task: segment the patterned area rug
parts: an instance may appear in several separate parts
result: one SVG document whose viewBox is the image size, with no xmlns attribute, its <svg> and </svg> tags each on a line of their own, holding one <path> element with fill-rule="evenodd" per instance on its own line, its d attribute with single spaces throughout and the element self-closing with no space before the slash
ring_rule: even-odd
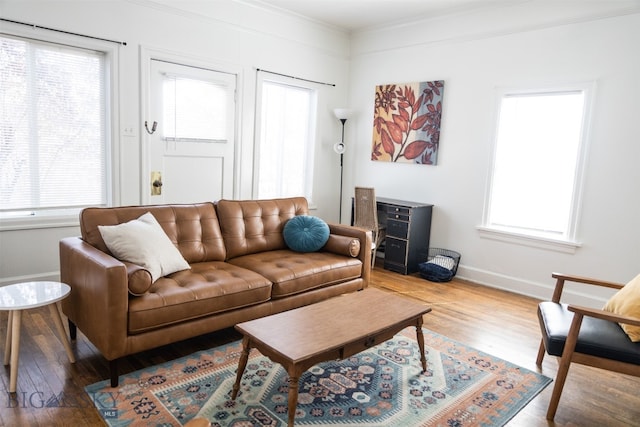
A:
<svg viewBox="0 0 640 427">
<path fill-rule="evenodd" d="M 296 426 L 444 426 L 451 427 L 504 425 L 552 381 L 548 378 L 424 329 L 428 372 L 421 373 L 419 352 L 415 337 L 415 328 L 407 328 L 388 341 L 345 360 L 322 363 L 313 367 L 300 377 L 298 403 L 295 420 Z M 287 371 L 253 349 L 245 371 L 239 395 L 235 402 L 229 399 L 241 350 L 240 341 L 121 376 L 119 388 L 111 388 L 107 380 L 86 387 L 86 391 L 109 426 L 156 425 L 180 426 L 197 416 L 208 418 L 214 427 L 287 426 Z"/>
</svg>

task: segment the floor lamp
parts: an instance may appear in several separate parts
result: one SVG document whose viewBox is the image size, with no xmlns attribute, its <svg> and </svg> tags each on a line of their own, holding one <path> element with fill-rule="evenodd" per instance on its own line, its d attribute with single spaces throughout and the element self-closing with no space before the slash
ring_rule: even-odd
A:
<svg viewBox="0 0 640 427">
<path fill-rule="evenodd" d="M 343 184 L 343 157 L 346 147 L 344 141 L 344 130 L 346 121 L 350 117 L 351 113 L 350 109 L 340 108 L 336 108 L 334 111 L 334 115 L 339 119 L 342 124 L 342 136 L 340 142 L 334 144 L 334 151 L 340 155 L 340 188 L 339 211 L 339 223 L 341 223 L 342 206 Z"/>
</svg>

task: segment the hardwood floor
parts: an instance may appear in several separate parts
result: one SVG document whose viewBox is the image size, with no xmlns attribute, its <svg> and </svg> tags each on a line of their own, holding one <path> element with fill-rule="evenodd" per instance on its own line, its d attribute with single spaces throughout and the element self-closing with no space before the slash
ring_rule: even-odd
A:
<svg viewBox="0 0 640 427">
<path fill-rule="evenodd" d="M 78 340 L 71 343 L 77 358 L 76 364 L 70 364 L 63 347 L 58 338 L 48 310 L 43 308 L 24 312 L 23 317 L 17 392 L 14 396 L 7 392 L 9 383 L 9 366 L 1 370 L 0 426 L 79 426 L 102 425 L 102 421 L 84 391 L 86 385 L 108 378 L 108 363 L 78 330 Z M 403 294 L 429 303 L 434 310 L 425 316 L 425 327 L 446 336 L 534 371 L 538 371 L 535 362 L 540 336 L 536 312 L 537 300 L 519 295 L 458 280 L 446 283 L 433 283 L 414 276 L 404 276 L 376 267 L 372 276 L 372 286 Z M 570 370 L 555 422 L 550 424 L 544 419 L 553 383 L 535 398 L 510 422 L 509 426 L 533 427 L 540 426 L 640 426 L 640 379 L 586 367 L 574 365 Z M 121 372 L 129 372 L 183 356 L 237 339 L 239 335 L 234 330 L 224 330 L 128 357 L 121 362 Z M 554 379 L 557 367 L 557 359 L 547 356 L 540 372 Z M 0 315 L 0 343 L 4 343 L 7 315 L 3 311 Z"/>
</svg>

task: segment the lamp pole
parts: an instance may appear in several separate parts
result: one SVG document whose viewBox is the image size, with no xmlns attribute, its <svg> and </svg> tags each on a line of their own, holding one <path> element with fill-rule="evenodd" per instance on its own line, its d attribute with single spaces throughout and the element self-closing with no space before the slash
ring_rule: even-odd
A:
<svg viewBox="0 0 640 427">
<path fill-rule="evenodd" d="M 345 124 L 347 120 L 351 114 L 351 110 L 344 108 L 335 108 L 334 113 L 335 117 L 339 119 L 342 125 L 342 133 L 341 142 L 334 144 L 334 151 L 340 155 L 340 189 L 339 212 L 339 223 L 341 223 L 342 213 L 343 180 L 343 155 L 346 148 L 344 141 Z"/>
<path fill-rule="evenodd" d="M 340 188 L 339 211 L 339 223 L 341 223 L 342 206 L 343 184 L 343 155 L 344 149 L 340 154 Z M 342 124 L 342 132 L 341 143 L 344 147 L 344 133 L 346 118 L 341 118 L 340 120 Z"/>
</svg>

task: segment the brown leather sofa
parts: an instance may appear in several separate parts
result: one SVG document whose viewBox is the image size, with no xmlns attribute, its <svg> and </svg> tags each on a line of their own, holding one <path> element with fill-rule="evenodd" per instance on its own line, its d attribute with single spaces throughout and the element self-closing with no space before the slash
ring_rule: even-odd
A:
<svg viewBox="0 0 640 427">
<path fill-rule="evenodd" d="M 294 216 L 309 214 L 306 198 L 235 201 L 231 200 L 187 205 L 163 205 L 84 209 L 80 216 L 81 237 L 64 238 L 60 242 L 60 264 L 61 280 L 71 286 L 71 293 L 62 303 L 62 308 L 69 321 L 71 338 L 75 339 L 77 327 L 110 362 L 112 387 L 118 384 L 118 358 L 232 326 L 241 322 L 306 305 L 348 292 L 360 290 L 368 285 L 371 268 L 371 234 L 366 230 L 345 225 L 329 224 L 331 234 L 327 244 L 318 252 L 300 253 L 287 249 L 282 232 L 285 222 Z M 111 255 L 98 229 L 98 225 L 117 225 L 137 218 L 150 211 L 192 268 L 161 277 L 151 284 L 151 275 L 140 266 L 118 260 Z"/>
</svg>

